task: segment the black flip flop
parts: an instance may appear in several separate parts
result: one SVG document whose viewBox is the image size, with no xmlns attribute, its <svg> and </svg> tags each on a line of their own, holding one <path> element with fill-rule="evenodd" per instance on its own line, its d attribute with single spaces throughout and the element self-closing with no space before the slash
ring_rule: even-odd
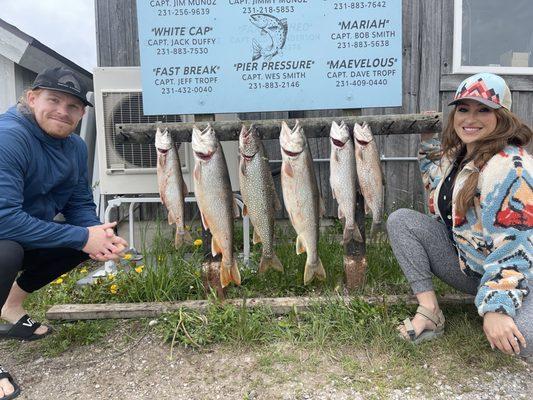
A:
<svg viewBox="0 0 533 400">
<path fill-rule="evenodd" d="M 52 327 L 45 325 L 48 329 L 46 333 L 40 334 L 35 334 L 35 332 L 41 325 L 40 323 L 33 321 L 26 313 L 16 324 L 0 324 L 0 338 L 9 339 L 13 339 L 29 341 L 37 340 L 42 338 L 48 335 L 52 332 Z"/>
<path fill-rule="evenodd" d="M 0 398 L 0 400 L 10 400 L 15 398 L 19 395 L 21 391 L 19 385 L 15 382 L 13 378 L 7 370 L 5 370 L 0 364 L 0 379 L 2 379 L 7 378 L 14 388 L 14 392 L 9 395 Z"/>
</svg>

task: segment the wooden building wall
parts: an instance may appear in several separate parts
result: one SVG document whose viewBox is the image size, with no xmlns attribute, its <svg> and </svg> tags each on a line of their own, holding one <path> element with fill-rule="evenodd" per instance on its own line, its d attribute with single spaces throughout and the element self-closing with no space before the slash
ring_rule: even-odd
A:
<svg viewBox="0 0 533 400">
<path fill-rule="evenodd" d="M 368 108 L 357 111 L 364 115 L 415 113 L 427 110 L 442 110 L 446 117 L 449 110 L 447 106 L 458 85 L 467 75 L 452 74 L 453 30 L 453 0 L 403 0 L 403 103 L 401 107 L 385 108 Z M 96 15 L 98 66 L 140 66 L 135 0 L 96 0 Z M 417 163 L 412 161 L 385 161 L 383 167 L 386 184 L 386 210 L 390 211 L 400 207 L 424 208 L 424 195 Z M 513 93 L 513 111 L 533 127 L 533 76 L 518 76 L 504 75 Z M 415 157 L 417 152 L 418 136 L 405 134 L 388 137 L 378 137 L 377 141 L 381 154 L 385 157 Z M 239 115 L 244 119 L 257 119 L 287 117 L 343 116 L 343 110 L 278 113 L 251 113 Z M 336 206 L 329 187 L 329 167 L 327 163 L 316 163 L 317 170 L 324 196 L 328 216 L 336 216 Z M 310 144 L 315 158 L 329 158 L 329 139 L 310 139 Z M 277 140 L 266 144 L 271 159 L 281 159 Z M 276 181 L 279 190 L 279 177 Z"/>
</svg>

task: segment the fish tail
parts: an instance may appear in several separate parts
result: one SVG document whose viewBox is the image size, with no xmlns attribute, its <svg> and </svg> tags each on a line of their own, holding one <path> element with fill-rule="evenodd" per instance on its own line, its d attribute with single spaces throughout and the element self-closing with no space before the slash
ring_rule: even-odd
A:
<svg viewBox="0 0 533 400">
<path fill-rule="evenodd" d="M 343 233 L 343 244 L 347 243 L 353 239 L 358 242 L 363 242 L 363 240 L 362 235 L 357 225 L 352 225 L 354 226 L 346 226 Z"/>
<path fill-rule="evenodd" d="M 232 281 L 237 285 L 241 285 L 241 280 L 240 273 L 238 269 L 237 260 L 233 259 L 231 266 L 226 265 L 224 258 L 220 265 L 220 279 L 222 287 L 227 287 Z"/>
<path fill-rule="evenodd" d="M 175 235 L 175 240 L 174 244 L 176 249 L 180 248 L 182 245 L 187 244 L 192 244 L 193 242 L 192 238 L 189 232 L 185 230 L 179 231 L 181 230 L 177 229 Z"/>
<path fill-rule="evenodd" d="M 252 42 L 253 52 L 252 61 L 256 61 L 257 59 L 261 58 L 261 53 L 262 49 L 255 39 Z"/>
<path fill-rule="evenodd" d="M 271 268 L 277 271 L 282 272 L 284 271 L 283 264 L 282 266 L 281 262 L 276 255 L 277 254 L 274 254 L 270 257 L 269 257 L 262 255 L 259 266 L 258 271 L 259 273 L 263 273 L 270 269 Z"/>
<path fill-rule="evenodd" d="M 326 276 L 326 273 L 321 261 L 318 257 L 316 263 L 310 263 L 308 259 L 306 262 L 304 272 L 304 285 L 310 283 L 315 277 L 320 280 L 325 280 Z"/>
</svg>

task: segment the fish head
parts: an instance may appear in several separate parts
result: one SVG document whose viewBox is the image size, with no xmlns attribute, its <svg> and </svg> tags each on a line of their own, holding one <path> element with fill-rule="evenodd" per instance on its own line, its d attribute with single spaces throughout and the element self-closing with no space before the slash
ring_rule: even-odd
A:
<svg viewBox="0 0 533 400">
<path fill-rule="evenodd" d="M 283 120 L 280 135 L 280 143 L 282 156 L 291 159 L 296 159 L 305 150 L 306 146 L 306 139 L 302 128 L 298 120 L 297 120 L 295 125 L 293 129 L 290 129 L 288 125 Z"/>
<path fill-rule="evenodd" d="M 191 144 L 194 155 L 195 158 L 200 161 L 209 161 L 213 155 L 218 150 L 219 143 L 214 130 L 209 123 L 208 126 L 202 131 L 195 126 L 193 128 Z"/>
<path fill-rule="evenodd" d="M 155 141 L 155 145 L 157 152 L 164 155 L 165 154 L 171 149 L 173 144 L 171 136 L 167 129 L 165 129 L 162 133 L 161 131 L 159 127 L 158 127 L 156 131 Z"/>
<path fill-rule="evenodd" d="M 332 144 L 333 148 L 343 148 L 350 139 L 350 133 L 348 127 L 343 120 L 339 125 L 334 120 L 330 130 L 330 137 Z"/>
<path fill-rule="evenodd" d="M 265 14 L 252 14 L 249 19 L 251 23 L 255 26 L 260 29 L 266 29 L 273 26 L 277 25 L 276 23 L 276 19 L 273 17 L 269 15 Z"/>
<path fill-rule="evenodd" d="M 362 126 L 357 123 L 355 123 L 354 128 L 354 142 L 360 146 L 364 147 L 374 140 L 374 138 L 369 125 L 365 123 L 364 122 Z"/>
<path fill-rule="evenodd" d="M 256 129 L 252 124 L 248 130 L 243 124 L 239 137 L 239 151 L 242 157 L 247 161 L 251 161 L 253 157 L 257 154 L 260 148 L 260 139 Z"/>
</svg>

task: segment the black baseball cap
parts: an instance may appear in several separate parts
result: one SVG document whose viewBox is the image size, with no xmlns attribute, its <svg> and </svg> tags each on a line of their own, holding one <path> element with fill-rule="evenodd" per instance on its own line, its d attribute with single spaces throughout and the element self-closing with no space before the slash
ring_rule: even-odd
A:
<svg viewBox="0 0 533 400">
<path fill-rule="evenodd" d="M 64 67 L 47 68 L 37 75 L 31 88 L 35 89 L 39 88 L 53 90 L 63 92 L 74 96 L 82 101 L 84 105 L 94 107 L 86 98 L 87 94 L 87 89 L 83 82 L 78 78 L 74 72 Z"/>
</svg>

